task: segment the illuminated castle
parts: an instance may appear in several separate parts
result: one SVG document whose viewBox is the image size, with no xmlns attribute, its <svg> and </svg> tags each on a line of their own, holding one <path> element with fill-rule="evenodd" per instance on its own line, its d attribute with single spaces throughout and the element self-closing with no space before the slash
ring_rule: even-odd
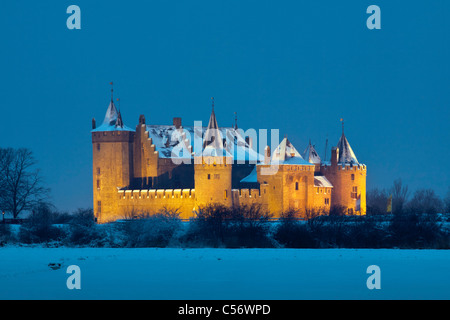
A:
<svg viewBox="0 0 450 320">
<path fill-rule="evenodd" d="M 267 146 L 262 154 L 257 153 L 252 146 L 253 139 L 242 132 L 236 124 L 232 127 L 218 127 L 213 105 L 208 126 L 182 126 L 181 118 L 173 118 L 173 125 L 148 125 L 142 114 L 135 129 L 125 126 L 121 115 L 111 98 L 103 123 L 97 128 L 95 118 L 92 122 L 93 164 L 93 200 L 94 212 L 98 222 L 103 223 L 144 213 L 152 214 L 164 209 L 176 209 L 184 220 L 194 216 L 197 209 L 203 205 L 218 203 L 230 207 L 235 206 L 257 204 L 277 217 L 283 212 L 295 209 L 306 216 L 309 211 L 328 213 L 333 207 L 339 208 L 349 214 L 366 214 L 366 166 L 359 163 L 343 132 L 337 146 L 333 147 L 330 161 L 323 162 L 310 142 L 302 156 L 285 137 L 273 151 Z"/>
</svg>

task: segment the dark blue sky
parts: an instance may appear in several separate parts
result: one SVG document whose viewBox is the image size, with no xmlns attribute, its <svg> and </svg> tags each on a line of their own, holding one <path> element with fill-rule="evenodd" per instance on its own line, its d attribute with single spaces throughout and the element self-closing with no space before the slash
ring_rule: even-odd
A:
<svg viewBox="0 0 450 320">
<path fill-rule="evenodd" d="M 432 188 L 442 196 L 449 188 L 450 56 L 449 23 L 450 1 L 360 1 L 236 1 L 20 1 L 4 0 L 1 5 L 0 16 L 1 43 L 0 62 L 1 147 L 27 147 L 33 150 L 48 186 L 52 189 L 52 200 L 59 209 L 66 210 L 92 206 L 92 151 L 90 131 L 92 117 L 102 122 L 110 96 L 109 82 L 115 81 L 115 97 L 120 97 L 124 123 L 133 128 L 140 114 L 145 114 L 148 124 L 171 124 L 174 116 L 182 117 L 184 125 L 192 125 L 194 120 L 209 121 L 210 97 L 214 95 L 218 125 L 231 127 L 236 110 L 241 128 L 279 129 L 302 153 L 310 138 L 323 157 L 326 137 L 335 146 L 341 133 L 340 117 L 344 117 L 346 135 L 359 160 L 368 166 L 368 187 L 390 187 L 394 178 L 401 178 L 413 190 L 421 187 Z M 367 6 L 375 4 L 381 8 L 381 30 L 370 30 L 366 28 Z M 73 3 L 81 7 L 81 30 L 68 30 L 66 8 Z"/>
</svg>

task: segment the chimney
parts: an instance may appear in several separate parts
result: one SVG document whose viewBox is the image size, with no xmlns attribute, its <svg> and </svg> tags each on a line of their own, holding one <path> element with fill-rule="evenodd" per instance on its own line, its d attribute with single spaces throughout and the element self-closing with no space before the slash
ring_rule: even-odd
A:
<svg viewBox="0 0 450 320">
<path fill-rule="evenodd" d="M 267 145 L 265 148 L 264 157 L 264 164 L 270 164 L 271 154 L 271 150 L 270 146 Z"/>
<path fill-rule="evenodd" d="M 96 121 L 94 117 L 92 120 L 92 129 L 96 129 Z"/>
<path fill-rule="evenodd" d="M 176 129 L 179 129 L 180 128 L 182 123 L 182 119 L 179 117 L 174 117 L 173 120 L 173 125 L 174 125 Z"/>
<path fill-rule="evenodd" d="M 140 115 L 139 118 L 139 123 L 140 125 L 145 124 L 145 116 L 144 115 Z"/>
<path fill-rule="evenodd" d="M 336 166 L 338 162 L 339 154 L 339 148 L 337 147 L 333 147 L 331 151 L 331 166 Z"/>
</svg>

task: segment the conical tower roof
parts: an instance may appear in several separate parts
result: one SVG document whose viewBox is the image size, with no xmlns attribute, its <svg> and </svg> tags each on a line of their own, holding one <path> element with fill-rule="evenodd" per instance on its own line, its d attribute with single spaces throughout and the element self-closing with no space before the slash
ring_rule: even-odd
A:
<svg viewBox="0 0 450 320">
<path fill-rule="evenodd" d="M 300 154 L 286 137 L 285 137 L 274 151 L 271 159 L 271 163 L 276 164 L 299 165 L 312 165 L 308 162 L 303 159 L 303 158 Z"/>
<path fill-rule="evenodd" d="M 344 133 L 342 133 L 342 135 L 337 145 L 339 149 L 339 159 L 338 163 L 341 164 L 347 164 L 358 165 L 359 163 Z"/>
<path fill-rule="evenodd" d="M 303 158 L 307 161 L 314 164 L 319 164 L 321 163 L 321 159 L 314 147 L 311 143 L 311 141 L 310 141 L 308 146 L 305 150 L 303 154 Z"/>
<path fill-rule="evenodd" d="M 112 99 L 111 99 L 110 103 L 107 109 L 103 123 L 104 125 L 108 125 L 112 126 L 115 125 L 118 118 L 118 111 Z"/>
<path fill-rule="evenodd" d="M 219 128 L 214 110 L 214 101 L 212 105 L 212 110 L 209 121 L 208 126 L 204 134 L 203 147 L 204 148 L 210 148 L 218 150 L 222 150 L 224 149 L 223 142 L 223 138 Z M 221 152 L 216 152 L 217 155 L 219 155 L 224 152 L 223 151 Z"/>
<path fill-rule="evenodd" d="M 112 97 L 111 100 L 106 112 L 104 120 L 101 126 L 91 131 L 93 132 L 104 131 L 135 131 L 130 128 L 126 127 L 123 122 L 121 114 L 116 107 L 114 103 Z"/>
</svg>

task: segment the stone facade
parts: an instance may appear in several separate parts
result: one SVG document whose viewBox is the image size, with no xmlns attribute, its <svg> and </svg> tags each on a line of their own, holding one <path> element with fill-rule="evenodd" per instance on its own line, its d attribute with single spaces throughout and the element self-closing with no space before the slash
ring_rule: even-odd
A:
<svg viewBox="0 0 450 320">
<path fill-rule="evenodd" d="M 124 126 L 119 113 L 111 100 L 104 122 L 97 128 L 94 119 L 92 133 L 93 155 L 93 207 L 97 222 L 104 223 L 145 214 L 154 214 L 161 210 L 178 210 L 182 219 L 193 218 L 198 207 L 211 203 L 219 203 L 229 207 L 256 204 L 273 214 L 275 219 L 288 210 L 296 210 L 308 217 L 308 212 L 328 213 L 333 206 L 343 206 L 348 214 L 366 214 L 366 166 L 357 163 L 356 158 L 348 163 L 343 160 L 348 154 L 340 155 L 339 147 L 333 148 L 331 161 L 323 164 L 317 156 L 312 164 L 302 158 L 286 138 L 271 156 L 270 147 L 266 149 L 261 161 L 256 164 L 247 163 L 237 164 L 228 156 L 198 156 L 193 153 L 192 144 L 182 137 L 181 142 L 185 151 L 185 158 L 193 161 L 176 162 L 167 151 L 171 149 L 171 141 L 166 139 L 158 145 L 154 142 L 160 137 L 154 134 L 145 123 L 145 116 L 140 116 L 138 124 L 134 130 Z M 163 130 L 180 131 L 181 137 L 183 129 L 180 118 L 174 118 L 174 124 L 170 127 L 166 126 Z M 214 129 L 218 128 L 215 116 L 209 123 L 215 122 Z M 355 156 L 349 145 L 343 145 Z"/>
</svg>

